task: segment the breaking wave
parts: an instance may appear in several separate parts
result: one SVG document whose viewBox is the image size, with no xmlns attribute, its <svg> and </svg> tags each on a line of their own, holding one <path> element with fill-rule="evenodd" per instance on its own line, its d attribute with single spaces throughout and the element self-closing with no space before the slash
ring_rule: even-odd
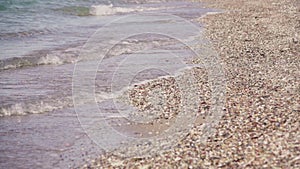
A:
<svg viewBox="0 0 300 169">
<path fill-rule="evenodd" d="M 84 56 L 84 58 L 80 58 L 79 56 L 82 44 L 75 45 L 71 45 L 67 47 L 60 49 L 54 49 L 35 51 L 28 55 L 21 57 L 17 57 L 0 60 L 0 71 L 10 69 L 14 69 L 26 67 L 31 67 L 43 65 L 59 65 L 63 64 L 74 63 L 78 61 L 86 61 L 96 59 L 91 56 Z M 136 52 L 140 50 L 155 48 L 161 46 L 174 44 L 174 41 L 170 38 L 158 38 L 148 37 L 143 39 L 129 39 L 122 41 L 117 44 L 107 53 L 105 58 L 122 55 L 123 54 L 127 54 Z"/>
<path fill-rule="evenodd" d="M 111 15 L 118 14 L 134 12 L 139 12 L 148 11 L 157 10 L 161 8 L 157 8 L 147 7 L 148 8 L 138 7 L 133 8 L 129 7 L 116 7 L 111 4 L 112 5 L 92 5 L 89 10 L 90 15 L 99 16 Z"/>
<path fill-rule="evenodd" d="M 0 40 L 14 39 L 17 38 L 26 38 L 39 36 L 44 35 L 50 34 L 51 33 L 55 31 L 53 30 L 48 29 L 45 29 L 41 30 L 30 30 L 26 31 L 14 32 L 0 33 Z"/>
<path fill-rule="evenodd" d="M 38 101 L 26 103 L 18 103 L 10 105 L 7 105 L 0 108 L 0 117 L 9 116 L 23 115 L 32 114 L 37 114 L 44 113 L 67 107 L 71 107 L 73 105 L 72 100 L 71 98 L 66 98 L 63 100 L 58 100 L 56 99 L 52 100 L 48 100 Z"/>
<path fill-rule="evenodd" d="M 78 49 L 75 49 L 75 51 L 63 50 L 49 51 L 51 50 L 37 51 L 29 55 L 22 57 L 17 57 L 0 60 L 0 71 L 3 70 L 20 68 L 25 67 L 30 67 L 42 65 L 47 65 L 51 64 L 56 65 L 68 63 L 72 63 L 76 61 L 78 54 Z"/>
</svg>

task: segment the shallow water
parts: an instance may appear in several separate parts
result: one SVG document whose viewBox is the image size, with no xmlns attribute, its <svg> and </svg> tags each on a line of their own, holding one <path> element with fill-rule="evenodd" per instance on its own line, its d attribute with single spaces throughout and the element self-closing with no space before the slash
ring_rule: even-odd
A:
<svg viewBox="0 0 300 169">
<path fill-rule="evenodd" d="M 117 97 L 126 86 L 167 75 L 173 75 L 183 68 L 183 63 L 193 58 L 193 53 L 175 39 L 162 35 L 150 34 L 131 36 L 116 44 L 112 37 L 117 36 L 118 30 L 130 31 L 135 29 L 142 30 L 155 29 L 160 30 L 172 28 L 172 32 L 178 32 L 179 37 L 188 41 L 191 37 L 201 33 L 181 33 L 181 29 L 185 28 L 181 21 L 157 17 L 153 19 L 153 14 L 145 15 L 148 19 L 138 17 L 140 12 L 132 12 L 138 15 L 127 20 L 122 20 L 104 27 L 108 22 L 126 15 L 128 13 L 119 13 L 107 16 L 94 16 L 86 15 L 86 9 L 92 5 L 107 4 L 112 2 L 91 0 L 85 1 L 73 1 L 69 0 L 62 3 L 57 1 L 50 2 L 35 0 L 21 1 L 14 0 L 0 4 L 0 36 L 0 117 L 0 152 L 0 168 L 66 168 L 75 167 L 102 153 L 102 149 L 87 135 L 79 121 L 80 115 L 84 115 L 84 122 L 89 121 L 91 126 L 95 120 L 92 114 L 93 108 L 83 94 L 80 102 L 75 102 L 76 108 L 88 114 L 77 114 L 74 108 L 74 70 L 76 61 L 80 61 L 75 66 L 82 65 L 88 68 L 97 67 L 95 79 L 95 95 L 98 106 L 105 113 L 98 117 L 102 119 L 118 116 L 114 111 L 107 109 L 106 100 Z M 185 2 L 144 3 L 140 4 L 122 1 L 114 1 L 114 5 L 132 9 L 151 9 L 154 14 L 163 13 L 178 16 L 188 20 L 199 17 L 213 10 L 201 8 L 201 4 L 196 4 Z M 87 46 L 86 41 L 93 39 L 89 37 L 102 26 L 105 33 L 96 40 L 102 45 L 113 45 L 112 49 L 106 54 L 103 60 L 99 60 L 98 54 L 85 55 L 85 50 L 89 47 L 99 53 L 103 54 L 107 51 L 98 50 L 99 46 Z M 167 72 L 157 71 L 152 67 L 168 70 Z M 84 80 L 80 87 L 86 88 Z M 201 30 L 201 24 L 196 26 Z M 149 71 L 143 74 L 142 70 Z"/>
</svg>

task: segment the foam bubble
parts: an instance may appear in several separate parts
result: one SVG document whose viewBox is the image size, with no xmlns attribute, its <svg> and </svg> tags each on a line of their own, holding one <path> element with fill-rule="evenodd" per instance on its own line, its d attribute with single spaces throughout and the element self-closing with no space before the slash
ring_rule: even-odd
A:
<svg viewBox="0 0 300 169">
<path fill-rule="evenodd" d="M 98 16 L 113 15 L 119 13 L 124 13 L 137 12 L 150 11 L 162 9 L 168 9 L 164 7 L 163 8 L 159 8 L 147 7 L 148 8 L 139 7 L 139 6 L 134 8 L 126 7 L 115 7 L 111 4 L 112 5 L 93 5 L 90 7 L 90 11 L 89 11 L 91 15 Z"/>
<path fill-rule="evenodd" d="M 111 5 L 92 5 L 90 8 L 90 14 L 93 15 L 97 16 L 112 15 L 118 13 L 127 13 L 131 12 L 138 11 L 138 9 L 128 8 L 117 7 L 113 7 L 112 3 Z"/>
<path fill-rule="evenodd" d="M 51 64 L 61 64 L 63 63 L 62 59 L 57 56 L 53 55 L 54 56 L 47 54 L 46 56 L 39 58 L 38 62 L 37 63 L 38 65 Z"/>
</svg>

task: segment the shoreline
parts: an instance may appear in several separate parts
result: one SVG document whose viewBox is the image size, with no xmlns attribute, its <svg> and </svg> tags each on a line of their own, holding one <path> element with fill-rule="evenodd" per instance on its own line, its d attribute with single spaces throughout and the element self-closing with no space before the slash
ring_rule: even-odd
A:
<svg viewBox="0 0 300 169">
<path fill-rule="evenodd" d="M 300 146 L 299 120 L 300 108 L 300 86 L 299 82 L 300 48 L 299 37 L 300 23 L 297 14 L 300 10 L 296 8 L 296 0 L 287 0 L 283 1 L 273 0 L 269 3 L 259 0 L 249 2 L 227 0 L 220 2 L 216 0 L 196 0 L 204 3 L 207 7 L 227 10 L 226 13 L 207 15 L 203 18 L 199 18 L 199 22 L 204 22 L 207 37 L 211 40 L 221 59 L 224 64 L 227 82 L 227 96 L 225 114 L 218 125 L 216 134 L 204 144 L 196 142 L 199 135 L 197 128 L 193 129 L 187 138 L 182 141 L 176 148 L 153 157 L 134 159 L 124 159 L 111 155 L 107 156 L 103 155 L 89 164 L 84 165 L 83 168 L 110 168 L 115 167 L 138 168 L 166 168 L 174 166 L 181 168 L 267 168 L 296 168 L 300 166 L 300 155 L 298 151 Z"/>
</svg>

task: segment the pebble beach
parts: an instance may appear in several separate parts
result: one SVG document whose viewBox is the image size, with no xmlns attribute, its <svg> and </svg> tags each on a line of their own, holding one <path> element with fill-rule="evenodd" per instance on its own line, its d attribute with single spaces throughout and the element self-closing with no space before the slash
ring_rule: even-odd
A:
<svg viewBox="0 0 300 169">
<path fill-rule="evenodd" d="M 250 1 L 238 0 L 196 0 L 202 2 L 208 8 L 221 9 L 222 13 L 212 13 L 195 20 L 205 25 L 205 34 L 212 43 L 221 60 L 226 79 L 226 99 L 223 111 L 223 115 L 216 127 L 216 131 L 204 143 L 199 141 L 201 137 L 201 127 L 196 124 L 185 138 L 180 141 L 174 148 L 151 157 L 137 158 L 122 158 L 108 153 L 90 161 L 81 168 L 300 168 L 300 65 L 300 2 L 296 0 L 254 0 Z M 141 109 L 145 109 L 140 103 L 144 100 L 137 98 L 134 94 L 141 93 L 141 88 L 148 88 L 146 85 L 132 89 L 131 102 Z M 175 109 L 167 114 L 161 114 L 160 117 L 168 118 L 177 113 Z M 203 95 L 210 95 L 206 87 L 202 87 Z M 198 65 L 200 61 L 195 58 L 193 62 Z M 196 111 L 203 112 L 204 105 Z M 169 99 L 171 103 L 176 104 L 176 100 Z M 196 80 L 203 82 L 204 77 Z M 173 80 L 164 80 L 165 84 Z M 150 82 L 149 87 L 154 86 Z"/>
</svg>

